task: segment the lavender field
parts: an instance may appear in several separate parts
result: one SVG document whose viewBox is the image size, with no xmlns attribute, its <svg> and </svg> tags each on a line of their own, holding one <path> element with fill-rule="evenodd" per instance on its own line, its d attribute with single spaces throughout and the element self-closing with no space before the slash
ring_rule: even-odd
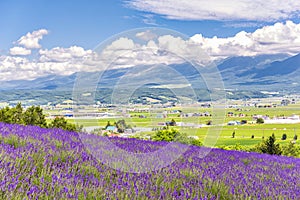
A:
<svg viewBox="0 0 300 200">
<path fill-rule="evenodd" d="M 0 151 L 1 155 L 0 168 L 0 199 L 300 199 L 300 159 L 288 157 L 214 149 L 204 158 L 199 157 L 200 147 L 192 146 L 178 159 L 170 165 L 157 171 L 146 173 L 129 173 L 110 168 L 106 165 L 102 164 L 90 154 L 81 141 L 77 133 L 64 131 L 57 129 L 47 129 L 31 126 L 23 126 L 0 123 Z M 153 152 L 168 143 L 162 142 L 156 142 L 128 139 L 112 138 L 111 141 L 118 146 L 129 152 L 142 153 Z"/>
</svg>

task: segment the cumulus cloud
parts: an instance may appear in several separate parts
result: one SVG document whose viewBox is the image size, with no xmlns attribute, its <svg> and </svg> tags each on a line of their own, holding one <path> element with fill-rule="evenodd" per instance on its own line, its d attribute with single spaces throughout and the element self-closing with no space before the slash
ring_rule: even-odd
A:
<svg viewBox="0 0 300 200">
<path fill-rule="evenodd" d="M 26 57 L 21 57 L 16 55 L 12 56 L 8 55 L 4 55 L 0 56 L 0 81 L 32 79 L 52 74 L 57 75 L 70 75 L 73 73 L 80 71 L 96 71 L 99 64 L 99 60 L 96 53 L 91 50 L 86 50 L 81 47 L 73 46 L 68 48 L 56 47 L 52 49 L 47 50 L 47 49 L 44 50 L 40 49 L 38 58 L 31 59 Z"/>
<path fill-rule="evenodd" d="M 66 48 L 56 47 L 52 49 L 48 50 L 49 49 L 40 49 L 39 51 L 40 57 L 40 61 L 43 62 L 66 62 L 75 59 L 81 59 L 91 55 L 92 54 L 92 50 L 85 50 L 81 47 L 76 46 L 72 46 L 68 48 Z"/>
<path fill-rule="evenodd" d="M 197 34 L 189 38 L 182 38 L 174 35 L 154 33 L 150 31 L 144 31 L 118 38 L 102 49 L 89 50 L 78 46 L 72 46 L 68 48 L 58 47 L 50 49 L 39 49 L 37 56 L 33 58 L 25 56 L 30 54 L 30 50 L 22 47 L 14 47 L 10 49 L 10 55 L 0 55 L 0 80 L 11 80 L 32 79 L 50 74 L 61 75 L 69 75 L 75 72 L 82 71 L 96 71 L 103 70 L 107 67 L 112 68 L 125 68 L 140 65 L 177 64 L 189 61 L 197 62 L 199 64 L 204 65 L 212 60 L 216 60 L 233 56 L 254 56 L 264 54 L 271 54 L 286 53 L 292 55 L 300 53 L 300 25 L 290 21 L 283 23 L 278 23 L 258 29 L 253 32 L 248 32 L 242 31 L 231 37 L 223 38 L 214 37 L 210 38 L 205 37 L 201 34 Z"/>
<path fill-rule="evenodd" d="M 141 65 L 171 64 L 187 62 L 188 61 L 192 62 L 196 62 L 199 64 L 203 64 L 209 61 L 208 57 L 198 44 L 191 40 L 167 34 L 158 36 L 148 31 L 149 32 L 142 32 L 138 33 L 132 38 L 126 38 L 122 37 L 114 41 L 101 52 L 100 56 L 104 66 L 109 66 L 114 68 L 127 67 Z M 142 37 L 144 38 L 155 35 L 156 38 L 150 39 L 146 42 L 142 43 L 135 41 L 135 37 L 139 38 Z"/>
<path fill-rule="evenodd" d="M 130 7 L 139 10 L 162 15 L 169 19 L 186 20 L 243 20 L 266 21 L 275 21 L 281 19 L 289 19 L 300 14 L 300 1 L 292 0 L 288 0 L 284 1 L 280 0 L 218 0 L 211 1 L 203 0 L 191 0 L 187 1 L 179 0 L 166 0 L 162 1 L 152 0 L 132 0 L 125 3 Z"/>
<path fill-rule="evenodd" d="M 252 33 L 242 31 L 238 33 L 233 37 L 223 38 L 212 37 L 214 38 L 204 38 L 201 34 L 197 34 L 191 37 L 191 39 L 201 46 L 210 56 L 215 57 L 243 56 L 253 56 L 261 54 L 270 54 L 285 53 L 293 55 L 300 52 L 300 24 L 296 24 L 291 21 L 287 21 L 286 23 L 275 23 L 274 25 L 268 26 L 258 29 Z"/>
<path fill-rule="evenodd" d="M 17 42 L 17 44 L 21 45 L 29 49 L 34 49 L 41 48 L 41 44 L 40 46 L 39 42 L 43 37 L 43 36 L 48 34 L 48 31 L 45 29 L 41 29 L 39 30 L 31 32 L 33 33 L 28 32 L 26 35 L 21 37 Z"/>
<path fill-rule="evenodd" d="M 25 47 L 21 47 L 15 46 L 17 47 L 10 48 L 10 53 L 11 55 L 15 55 L 18 56 L 16 55 L 22 56 L 29 55 L 31 54 L 31 50 L 29 49 L 23 48 Z"/>
</svg>

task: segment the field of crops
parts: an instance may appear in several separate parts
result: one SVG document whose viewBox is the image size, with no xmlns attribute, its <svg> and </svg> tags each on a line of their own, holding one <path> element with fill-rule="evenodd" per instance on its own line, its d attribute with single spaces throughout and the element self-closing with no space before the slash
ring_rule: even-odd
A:
<svg viewBox="0 0 300 200">
<path fill-rule="evenodd" d="M 135 171 L 138 173 L 132 173 L 120 170 L 123 168 L 111 168 L 96 159 L 90 152 L 86 142 L 82 144 L 81 137 L 78 133 L 64 131 L 57 129 L 44 129 L 32 126 L 11 125 L 0 123 L 0 152 L 1 156 L 0 167 L 0 199 L 140 199 L 300 199 L 300 159 L 280 156 L 274 156 L 252 153 L 203 148 L 194 146 L 187 146 L 177 145 L 181 149 L 186 147 L 186 151 L 170 164 L 154 171 Z M 169 143 L 163 142 L 155 142 L 132 139 L 110 138 L 110 142 L 121 149 L 134 155 L 147 155 L 160 149 Z M 158 165 L 167 161 L 174 152 L 166 152 Z M 83 135 L 93 140 L 102 139 L 98 136 Z M 119 167 L 125 164 L 126 158 L 118 160 Z M 105 156 L 110 155 L 112 160 L 116 157 L 108 152 Z M 209 152 L 209 154 L 203 157 L 203 152 Z"/>
<path fill-rule="evenodd" d="M 242 111 L 237 111 L 237 109 L 231 108 L 226 109 L 226 113 L 230 112 L 234 113 L 234 116 L 225 116 L 224 119 L 225 125 L 220 127 L 220 134 L 216 144 L 218 146 L 239 144 L 244 146 L 249 145 L 255 145 L 261 142 L 263 138 L 266 138 L 274 133 L 278 142 L 283 144 L 287 144 L 292 140 L 295 135 L 300 135 L 300 124 L 260 124 L 252 123 L 252 115 L 267 115 L 271 117 L 278 116 L 290 116 L 294 114 L 300 115 L 300 109 L 299 105 L 291 105 L 272 108 L 257 108 L 251 107 L 240 110 Z M 157 118 L 155 113 L 148 112 L 130 112 L 131 118 L 125 118 L 126 122 L 133 127 L 158 127 L 158 122 L 165 122 L 173 119 L 178 122 L 201 124 L 205 124 L 212 118 L 207 116 L 195 117 L 180 117 L 179 114 L 168 114 L 167 118 Z M 113 122 L 119 120 L 111 118 L 112 119 L 71 119 L 70 122 L 80 124 L 86 127 L 96 126 L 105 127 L 108 121 Z M 184 132 L 189 135 L 196 136 L 203 142 L 208 133 L 208 127 L 198 128 L 187 127 L 189 128 L 175 127 L 181 131 L 179 132 Z M 207 112 L 211 113 L 213 111 L 209 108 L 179 107 L 172 108 L 159 110 L 155 112 L 162 112 L 165 110 L 181 110 L 185 113 L 201 112 L 202 113 Z M 227 122 L 232 121 L 240 121 L 242 120 L 246 120 L 251 123 L 237 126 L 226 126 Z M 140 135 L 152 135 L 156 132 L 148 132 Z M 287 135 L 287 140 L 281 140 L 283 134 Z M 139 114 L 144 116 L 147 118 L 139 118 Z M 242 117 L 237 116 L 241 113 L 245 115 Z M 232 138 L 232 133 L 235 132 L 235 138 Z"/>
</svg>

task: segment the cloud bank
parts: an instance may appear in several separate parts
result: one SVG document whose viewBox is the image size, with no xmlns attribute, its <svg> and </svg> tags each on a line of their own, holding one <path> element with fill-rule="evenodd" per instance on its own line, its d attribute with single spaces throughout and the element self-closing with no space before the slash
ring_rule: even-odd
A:
<svg viewBox="0 0 300 200">
<path fill-rule="evenodd" d="M 126 36 L 118 38 L 109 44 L 101 53 L 78 46 L 64 47 L 57 47 L 49 49 L 43 48 L 39 43 L 42 38 L 49 31 L 44 29 L 28 33 L 19 39 L 17 45 L 9 49 L 9 55 L 0 55 L 0 81 L 32 79 L 51 74 L 60 75 L 68 75 L 80 71 L 94 71 L 104 69 L 103 67 L 109 65 L 110 68 L 118 68 L 131 67 L 137 65 L 176 64 L 186 61 L 179 56 L 189 59 L 200 55 L 205 63 L 207 58 L 205 54 L 209 55 L 211 60 L 216 60 L 234 56 L 253 56 L 265 54 L 287 54 L 294 55 L 300 53 L 300 25 L 290 21 L 283 23 L 276 23 L 270 26 L 266 26 L 253 32 L 248 32 L 242 31 L 231 37 L 225 38 L 220 38 L 216 37 L 208 38 L 198 34 L 186 39 L 170 35 L 158 35 L 150 31 L 138 32 L 131 37 Z M 142 45 L 136 41 L 143 41 Z M 32 51 L 36 52 L 33 56 Z"/>
<path fill-rule="evenodd" d="M 190 0 L 186 1 L 182 0 L 164 0 L 160 1 L 154 0 L 131 0 L 129 1 L 125 1 L 125 4 L 130 7 L 135 9 L 161 15 L 169 19 L 184 20 L 239 20 L 262 21 L 272 22 L 278 20 L 286 20 L 299 15 L 300 13 L 300 1 L 292 0 L 284 0 L 286 1 L 278 0 L 215 0 L 211 1 L 203 0 Z"/>
</svg>

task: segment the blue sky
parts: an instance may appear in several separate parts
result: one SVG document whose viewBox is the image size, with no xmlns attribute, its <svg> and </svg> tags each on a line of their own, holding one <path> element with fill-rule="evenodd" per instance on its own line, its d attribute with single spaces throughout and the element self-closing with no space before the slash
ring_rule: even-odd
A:
<svg viewBox="0 0 300 200">
<path fill-rule="evenodd" d="M 200 20 L 168 19 L 159 14 L 147 11 L 143 11 L 135 9 L 129 6 L 128 2 L 119 0 L 106 0 L 102 1 L 96 0 L 89 1 L 79 0 L 66 0 L 68 1 L 54 0 L 49 1 L 43 0 L 31 0 L 25 1 L 19 0 L 2 0 L 0 3 L 0 25 L 1 29 L 0 34 L 0 38 L 1 50 L 6 49 L 12 46 L 12 41 L 16 40 L 21 36 L 29 32 L 43 28 L 49 30 L 51 34 L 43 39 L 42 43 L 45 47 L 50 48 L 56 46 L 61 46 L 65 47 L 73 45 L 78 45 L 87 48 L 92 48 L 100 42 L 112 35 L 129 29 L 152 26 L 157 26 L 176 30 L 190 36 L 199 33 L 207 37 L 214 37 L 212 36 L 224 37 L 233 36 L 240 31 L 243 30 L 250 32 L 263 25 L 270 24 L 270 22 L 261 21 L 259 22 L 253 21 L 229 20 L 222 21 L 218 20 Z M 236 26 L 244 26 L 242 27 L 234 27 Z"/>
<path fill-rule="evenodd" d="M 187 1 L 175 0 L 94 0 L 87 1 L 81 0 L 25 0 L 1 0 L 0 5 L 0 73 L 7 80 L 15 79 L 15 74 L 20 73 L 17 79 L 30 79 L 45 75 L 54 73 L 67 75 L 75 72 L 67 63 L 69 59 L 75 58 L 79 65 L 78 57 L 92 56 L 92 51 L 99 43 L 112 36 L 126 30 L 145 27 L 161 27 L 178 31 L 186 35 L 215 59 L 221 59 L 232 56 L 253 56 L 261 54 L 268 54 L 287 53 L 293 55 L 300 52 L 300 1 L 292 0 L 242 0 L 191 0 Z M 122 40 L 123 47 L 133 42 L 128 40 Z M 173 39 L 168 38 L 169 42 Z"/>
</svg>

